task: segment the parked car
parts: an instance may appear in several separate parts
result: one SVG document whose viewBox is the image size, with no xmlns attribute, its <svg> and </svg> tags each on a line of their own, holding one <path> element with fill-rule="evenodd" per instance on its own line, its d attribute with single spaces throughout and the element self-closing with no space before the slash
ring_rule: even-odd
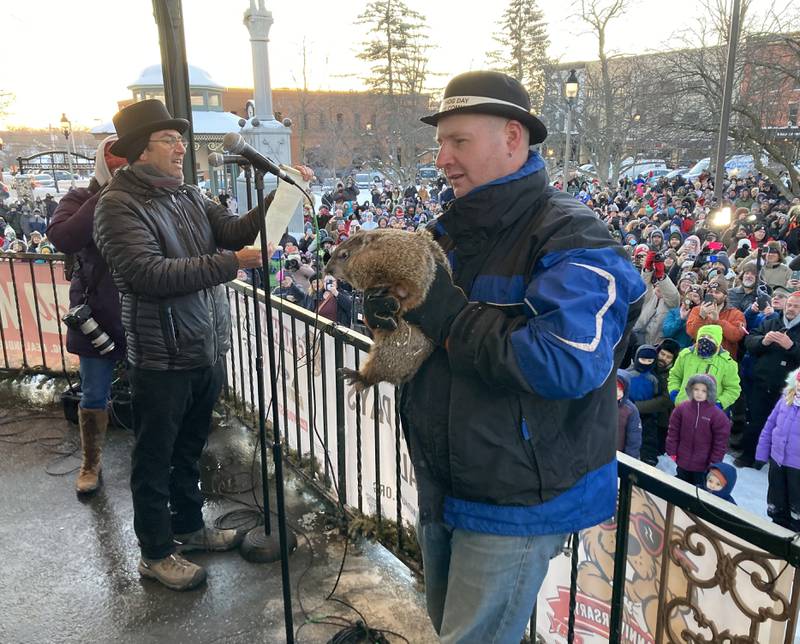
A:
<svg viewBox="0 0 800 644">
<path fill-rule="evenodd" d="M 672 172 L 669 168 L 661 168 L 659 169 L 655 169 L 649 172 L 648 175 L 647 182 L 651 185 L 656 185 L 660 179 L 665 178 Z"/>
<path fill-rule="evenodd" d="M 628 158 L 622 162 L 621 170 L 619 178 L 629 178 L 633 179 L 641 175 L 648 176 L 651 171 L 662 170 L 669 171 L 664 160 L 658 159 L 641 159 L 635 160 Z"/>
<path fill-rule="evenodd" d="M 690 169 L 687 167 L 680 167 L 671 171 L 664 175 L 666 179 L 671 180 L 684 175 Z"/>
<path fill-rule="evenodd" d="M 687 172 L 683 175 L 684 179 L 692 181 L 696 180 L 702 173 L 708 171 L 710 164 L 710 158 L 705 158 L 700 160 Z"/>
<path fill-rule="evenodd" d="M 419 168 L 417 172 L 417 176 L 420 182 L 424 181 L 431 182 L 437 180 L 439 176 L 439 170 L 434 166 L 424 166 Z"/>
</svg>

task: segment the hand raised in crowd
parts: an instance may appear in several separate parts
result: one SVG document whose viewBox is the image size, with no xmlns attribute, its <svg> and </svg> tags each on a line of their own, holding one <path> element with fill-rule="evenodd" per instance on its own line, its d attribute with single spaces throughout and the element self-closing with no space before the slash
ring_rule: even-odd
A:
<svg viewBox="0 0 800 644">
<path fill-rule="evenodd" d="M 702 319 L 706 319 L 717 320 L 718 316 L 717 308 L 715 304 L 710 302 L 703 302 L 700 306 L 700 312 L 699 314 Z"/>
<path fill-rule="evenodd" d="M 685 321 L 688 317 L 690 312 L 691 307 L 687 303 L 686 301 L 683 301 L 680 306 L 679 314 L 681 319 Z"/>
<path fill-rule="evenodd" d="M 256 268 L 262 266 L 261 248 L 248 247 L 235 252 L 236 257 L 240 268 Z"/>
</svg>

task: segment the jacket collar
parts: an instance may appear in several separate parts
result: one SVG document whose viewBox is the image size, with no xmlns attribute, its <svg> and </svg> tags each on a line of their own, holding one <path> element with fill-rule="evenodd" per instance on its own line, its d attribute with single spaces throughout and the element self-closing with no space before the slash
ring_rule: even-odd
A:
<svg viewBox="0 0 800 644">
<path fill-rule="evenodd" d="M 452 201 L 446 211 L 437 221 L 454 241 L 457 247 L 473 242 L 480 243 L 496 232 L 510 226 L 526 213 L 530 214 L 532 206 L 543 194 L 548 187 L 548 175 L 543 167 L 524 173 L 525 169 L 535 168 L 529 156 L 529 161 L 517 172 L 479 187 L 464 196 Z"/>
</svg>

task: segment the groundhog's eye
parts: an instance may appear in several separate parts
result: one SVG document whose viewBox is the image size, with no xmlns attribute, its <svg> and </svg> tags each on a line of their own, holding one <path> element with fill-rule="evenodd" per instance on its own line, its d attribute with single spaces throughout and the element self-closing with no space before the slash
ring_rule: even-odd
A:
<svg viewBox="0 0 800 644">
<path fill-rule="evenodd" d="M 339 257 L 342 259 L 347 259 L 349 255 L 350 254 L 346 251 L 341 251 Z"/>
</svg>

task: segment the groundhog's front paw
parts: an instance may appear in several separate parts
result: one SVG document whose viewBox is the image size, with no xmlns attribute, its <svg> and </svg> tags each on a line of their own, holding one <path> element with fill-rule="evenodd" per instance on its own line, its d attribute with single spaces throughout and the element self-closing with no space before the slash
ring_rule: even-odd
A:
<svg viewBox="0 0 800 644">
<path fill-rule="evenodd" d="M 347 368 L 340 368 L 339 372 L 347 384 L 351 385 L 360 393 L 374 384 L 368 381 L 360 372 Z"/>
</svg>

